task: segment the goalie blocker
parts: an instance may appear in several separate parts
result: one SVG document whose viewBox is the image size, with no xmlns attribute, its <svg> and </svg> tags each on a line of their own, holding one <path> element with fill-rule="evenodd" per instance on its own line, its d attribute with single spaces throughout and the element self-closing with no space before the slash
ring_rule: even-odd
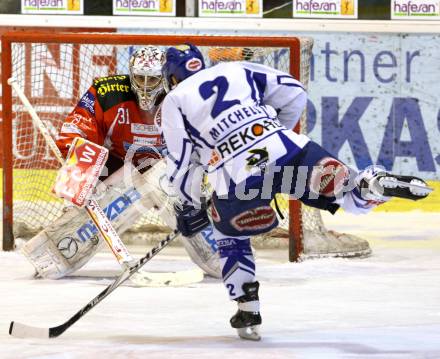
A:
<svg viewBox="0 0 440 359">
<path fill-rule="evenodd" d="M 108 158 L 108 150 L 104 147 L 98 145 L 81 137 L 76 137 L 72 143 L 65 162 L 58 172 L 53 191 L 57 196 L 65 199 L 80 207 L 84 206 L 88 198 L 90 197 Z"/>
<path fill-rule="evenodd" d="M 125 165 L 105 180 L 97 185 L 95 196 L 116 230 L 121 234 L 133 225 L 148 210 L 157 210 L 160 218 L 172 229 L 176 229 L 176 222 L 174 210 L 174 203 L 177 199 L 167 181 L 165 173 L 166 166 L 163 159 L 154 165 L 151 169 L 141 174 L 130 164 Z M 77 270 L 90 260 L 103 242 L 96 227 L 83 209 L 71 206 L 67 208 L 63 215 L 29 241 L 22 247 L 21 251 L 31 263 L 41 277 L 53 279 L 61 278 Z M 199 233 L 191 237 L 182 237 L 182 242 L 192 261 L 196 264 L 206 273 L 217 278 L 221 277 L 218 253 L 211 226 L 209 226 Z"/>
</svg>

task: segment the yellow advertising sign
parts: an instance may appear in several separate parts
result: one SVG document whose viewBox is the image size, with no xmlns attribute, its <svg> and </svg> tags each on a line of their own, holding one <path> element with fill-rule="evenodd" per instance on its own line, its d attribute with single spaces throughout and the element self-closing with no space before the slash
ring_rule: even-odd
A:
<svg viewBox="0 0 440 359">
<path fill-rule="evenodd" d="M 83 4 L 83 0 L 21 0 L 21 14 L 67 14 L 69 15 L 76 14 L 82 15 L 84 7 Z"/>
<path fill-rule="evenodd" d="M 358 0 L 293 0 L 293 17 L 310 18 L 357 18 Z"/>
<path fill-rule="evenodd" d="M 176 16 L 176 0 L 113 0 L 113 15 L 121 15 L 128 16 L 126 15 L 143 16 Z"/>
<path fill-rule="evenodd" d="M 391 20 L 436 20 L 438 21 L 440 18 L 440 1 L 436 0 L 391 0 Z"/>
<path fill-rule="evenodd" d="M 234 1 L 224 0 L 226 1 L 218 0 L 200 0 L 198 3 L 198 9 L 199 17 L 262 17 L 262 9 L 263 7 L 262 0 L 242 0 Z"/>
</svg>

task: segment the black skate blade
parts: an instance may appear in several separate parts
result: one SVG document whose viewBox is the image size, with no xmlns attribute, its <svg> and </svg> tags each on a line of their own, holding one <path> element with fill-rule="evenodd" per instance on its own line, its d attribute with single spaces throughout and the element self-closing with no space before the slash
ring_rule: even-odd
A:
<svg viewBox="0 0 440 359">
<path fill-rule="evenodd" d="M 387 174 L 378 178 L 377 180 L 379 184 L 383 189 L 383 195 L 389 197 L 396 197 L 414 200 L 417 200 L 425 198 L 433 191 L 433 188 L 429 187 L 426 182 L 416 177 L 408 176 L 403 176 Z"/>
</svg>

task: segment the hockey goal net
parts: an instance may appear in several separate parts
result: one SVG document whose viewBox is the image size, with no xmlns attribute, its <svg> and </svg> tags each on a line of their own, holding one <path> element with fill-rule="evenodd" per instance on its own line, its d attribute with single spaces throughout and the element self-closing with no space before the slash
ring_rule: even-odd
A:
<svg viewBox="0 0 440 359">
<path fill-rule="evenodd" d="M 167 46 L 190 42 L 200 47 L 207 60 L 207 66 L 220 61 L 244 60 L 259 62 L 290 73 L 307 85 L 313 40 L 305 37 L 276 38 L 272 37 L 175 36 L 163 36 L 133 35 L 109 33 L 104 34 L 40 33 L 10 32 L 2 37 L 3 134 L 3 249 L 14 248 L 14 238 L 32 236 L 62 215 L 63 202 L 53 197 L 50 189 L 59 165 L 42 137 L 34 127 L 30 115 L 6 82 L 11 77 L 15 78 L 53 137 L 57 135 L 64 119 L 92 83 L 94 78 L 117 74 L 128 74 L 128 59 L 135 48 L 145 45 Z M 369 254 L 368 242 L 355 237 L 326 230 L 319 211 L 306 208 L 297 201 L 290 200 L 285 196 L 279 196 L 278 203 L 285 218 L 280 221 L 280 226 L 271 233 L 252 242 L 255 247 L 289 247 L 289 260 L 297 260 L 305 256 L 352 256 Z M 129 231 L 133 235 L 163 228 L 160 218 L 150 211 Z M 299 126 L 302 132 L 306 131 L 304 115 Z"/>
</svg>

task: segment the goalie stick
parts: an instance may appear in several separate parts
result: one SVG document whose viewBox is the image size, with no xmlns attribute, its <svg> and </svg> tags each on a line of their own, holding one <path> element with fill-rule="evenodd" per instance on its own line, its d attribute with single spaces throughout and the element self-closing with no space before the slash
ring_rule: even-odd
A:
<svg viewBox="0 0 440 359">
<path fill-rule="evenodd" d="M 90 198 L 85 206 L 87 212 L 96 226 L 105 241 L 108 245 L 122 267 L 127 268 L 128 264 L 134 262 L 133 256 L 131 256 L 109 220 L 104 213 L 95 199 Z M 15 78 L 12 77 L 8 79 L 8 83 L 14 90 L 31 116 L 33 124 L 40 132 L 43 136 L 46 142 L 54 154 L 56 158 L 61 165 L 64 163 L 64 159 L 60 151 L 51 136 L 47 128 L 39 117 L 35 110 L 20 87 L 19 87 Z"/>
<path fill-rule="evenodd" d="M 113 283 L 108 286 L 65 322 L 63 324 L 53 327 L 47 328 L 43 328 L 31 326 L 12 321 L 9 328 L 9 335 L 20 338 L 27 338 L 31 337 L 36 338 L 52 338 L 57 337 L 64 333 L 69 328 L 99 303 L 134 274 L 151 259 L 173 240 L 176 238 L 179 232 L 175 230 L 164 239 L 155 247 L 144 256 L 135 262 L 118 276 Z"/>
</svg>

